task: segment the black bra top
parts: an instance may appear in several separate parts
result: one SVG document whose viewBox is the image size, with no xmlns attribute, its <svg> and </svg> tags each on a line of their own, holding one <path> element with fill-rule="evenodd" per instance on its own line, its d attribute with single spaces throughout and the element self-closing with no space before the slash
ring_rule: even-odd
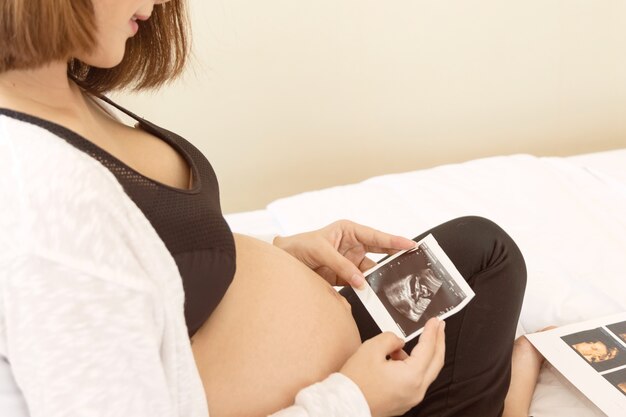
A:
<svg viewBox="0 0 626 417">
<path fill-rule="evenodd" d="M 234 276 L 235 270 L 235 247 L 233 235 L 221 212 L 218 183 L 214 170 L 204 155 L 194 146 L 182 137 L 157 126 L 114 103 L 110 99 L 98 95 L 98 97 L 136 120 L 140 128 L 165 141 L 182 155 L 192 170 L 193 183 L 190 189 L 178 189 L 148 178 L 82 136 L 58 124 L 23 113 L 0 108 L 0 114 L 39 126 L 53 133 L 99 161 L 114 174 L 127 194 L 142 211 L 154 228 L 175 260 L 182 278 L 185 295 L 185 319 L 190 337 L 199 329 L 222 299 Z"/>
</svg>

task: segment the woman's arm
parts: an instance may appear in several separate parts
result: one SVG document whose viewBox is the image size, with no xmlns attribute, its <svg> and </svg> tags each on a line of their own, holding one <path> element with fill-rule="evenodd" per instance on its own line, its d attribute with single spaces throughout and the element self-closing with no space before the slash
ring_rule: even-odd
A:
<svg viewBox="0 0 626 417">
<path fill-rule="evenodd" d="M 162 312 L 156 306 L 158 299 L 150 292 L 111 282 L 104 276 L 98 276 L 40 256 L 28 256 L 10 263 L 3 272 L 7 273 L 3 288 L 3 310 L 7 338 L 6 353 L 15 379 L 26 401 L 31 417 L 82 416 L 111 416 L 164 417 L 179 416 L 181 411 L 175 400 L 178 394 L 166 376 L 171 373 L 162 361 Z"/>
<path fill-rule="evenodd" d="M 503 417 L 528 417 L 532 398 L 542 364 L 544 360 L 543 356 L 539 353 L 526 337 L 522 336 L 515 341 L 513 350 L 512 361 L 512 368 L 511 381 L 508 393 L 506 397 Z"/>
<path fill-rule="evenodd" d="M 305 388 L 300 391 L 295 399 L 294 405 L 273 414 L 269 417 L 370 417 L 371 415 L 368 404 L 363 394 L 355 383 L 344 375 L 340 373 L 334 373 L 323 381 Z"/>
</svg>

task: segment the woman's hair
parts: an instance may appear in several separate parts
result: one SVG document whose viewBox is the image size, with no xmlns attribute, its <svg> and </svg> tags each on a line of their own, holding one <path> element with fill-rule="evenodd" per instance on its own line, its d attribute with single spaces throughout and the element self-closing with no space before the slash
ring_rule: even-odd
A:
<svg viewBox="0 0 626 417">
<path fill-rule="evenodd" d="M 0 7 L 0 71 L 34 69 L 55 61 L 68 59 L 68 74 L 79 80 L 84 87 L 94 92 L 102 92 L 129 87 L 138 90 L 158 87 L 181 74 L 189 52 L 189 35 L 184 0 L 177 0 L 155 5 L 151 18 L 144 22 L 138 22 L 142 29 L 127 41 L 125 55 L 121 63 L 112 69 L 92 67 L 71 56 L 78 51 L 88 52 L 95 47 L 96 24 L 91 0 L 2 0 Z"/>
</svg>

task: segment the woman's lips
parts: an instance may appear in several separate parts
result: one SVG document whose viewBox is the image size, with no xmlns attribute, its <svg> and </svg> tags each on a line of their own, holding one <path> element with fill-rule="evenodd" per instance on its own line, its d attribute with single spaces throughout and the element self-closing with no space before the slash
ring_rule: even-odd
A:
<svg viewBox="0 0 626 417">
<path fill-rule="evenodd" d="M 139 27 L 138 21 L 146 21 L 151 17 L 148 15 L 134 15 L 130 20 L 130 24 L 133 37 L 137 32 Z"/>
<path fill-rule="evenodd" d="M 139 28 L 139 26 L 136 20 L 131 19 L 129 22 L 131 27 L 132 35 L 134 36 L 137 32 Z"/>
</svg>

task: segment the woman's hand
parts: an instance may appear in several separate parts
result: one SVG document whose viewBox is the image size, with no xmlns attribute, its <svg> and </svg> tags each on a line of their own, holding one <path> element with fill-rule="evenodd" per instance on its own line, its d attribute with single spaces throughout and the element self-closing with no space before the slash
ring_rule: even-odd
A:
<svg viewBox="0 0 626 417">
<path fill-rule="evenodd" d="M 349 284 L 360 289 L 366 283 L 362 272 L 376 265 L 374 261 L 366 257 L 367 252 L 392 254 L 401 250 L 410 249 L 415 246 L 415 242 L 409 239 L 384 233 L 346 220 L 340 220 L 318 230 L 286 237 L 277 236 L 274 240 L 274 245 L 286 251 L 298 259 L 316 272 L 332 285 L 344 285 Z"/>
<path fill-rule="evenodd" d="M 432 318 L 427 323 L 418 343 L 412 351 L 410 356 L 400 349 L 405 343 L 391 332 L 385 332 L 363 343 L 359 349 L 348 360 L 340 371 L 355 382 L 363 393 L 368 403 L 373 417 L 379 417 L 401 415 L 420 402 L 424 397 L 426 390 L 435 379 L 443 366 L 445 350 L 445 337 L 444 330 L 445 322 Z"/>
</svg>

